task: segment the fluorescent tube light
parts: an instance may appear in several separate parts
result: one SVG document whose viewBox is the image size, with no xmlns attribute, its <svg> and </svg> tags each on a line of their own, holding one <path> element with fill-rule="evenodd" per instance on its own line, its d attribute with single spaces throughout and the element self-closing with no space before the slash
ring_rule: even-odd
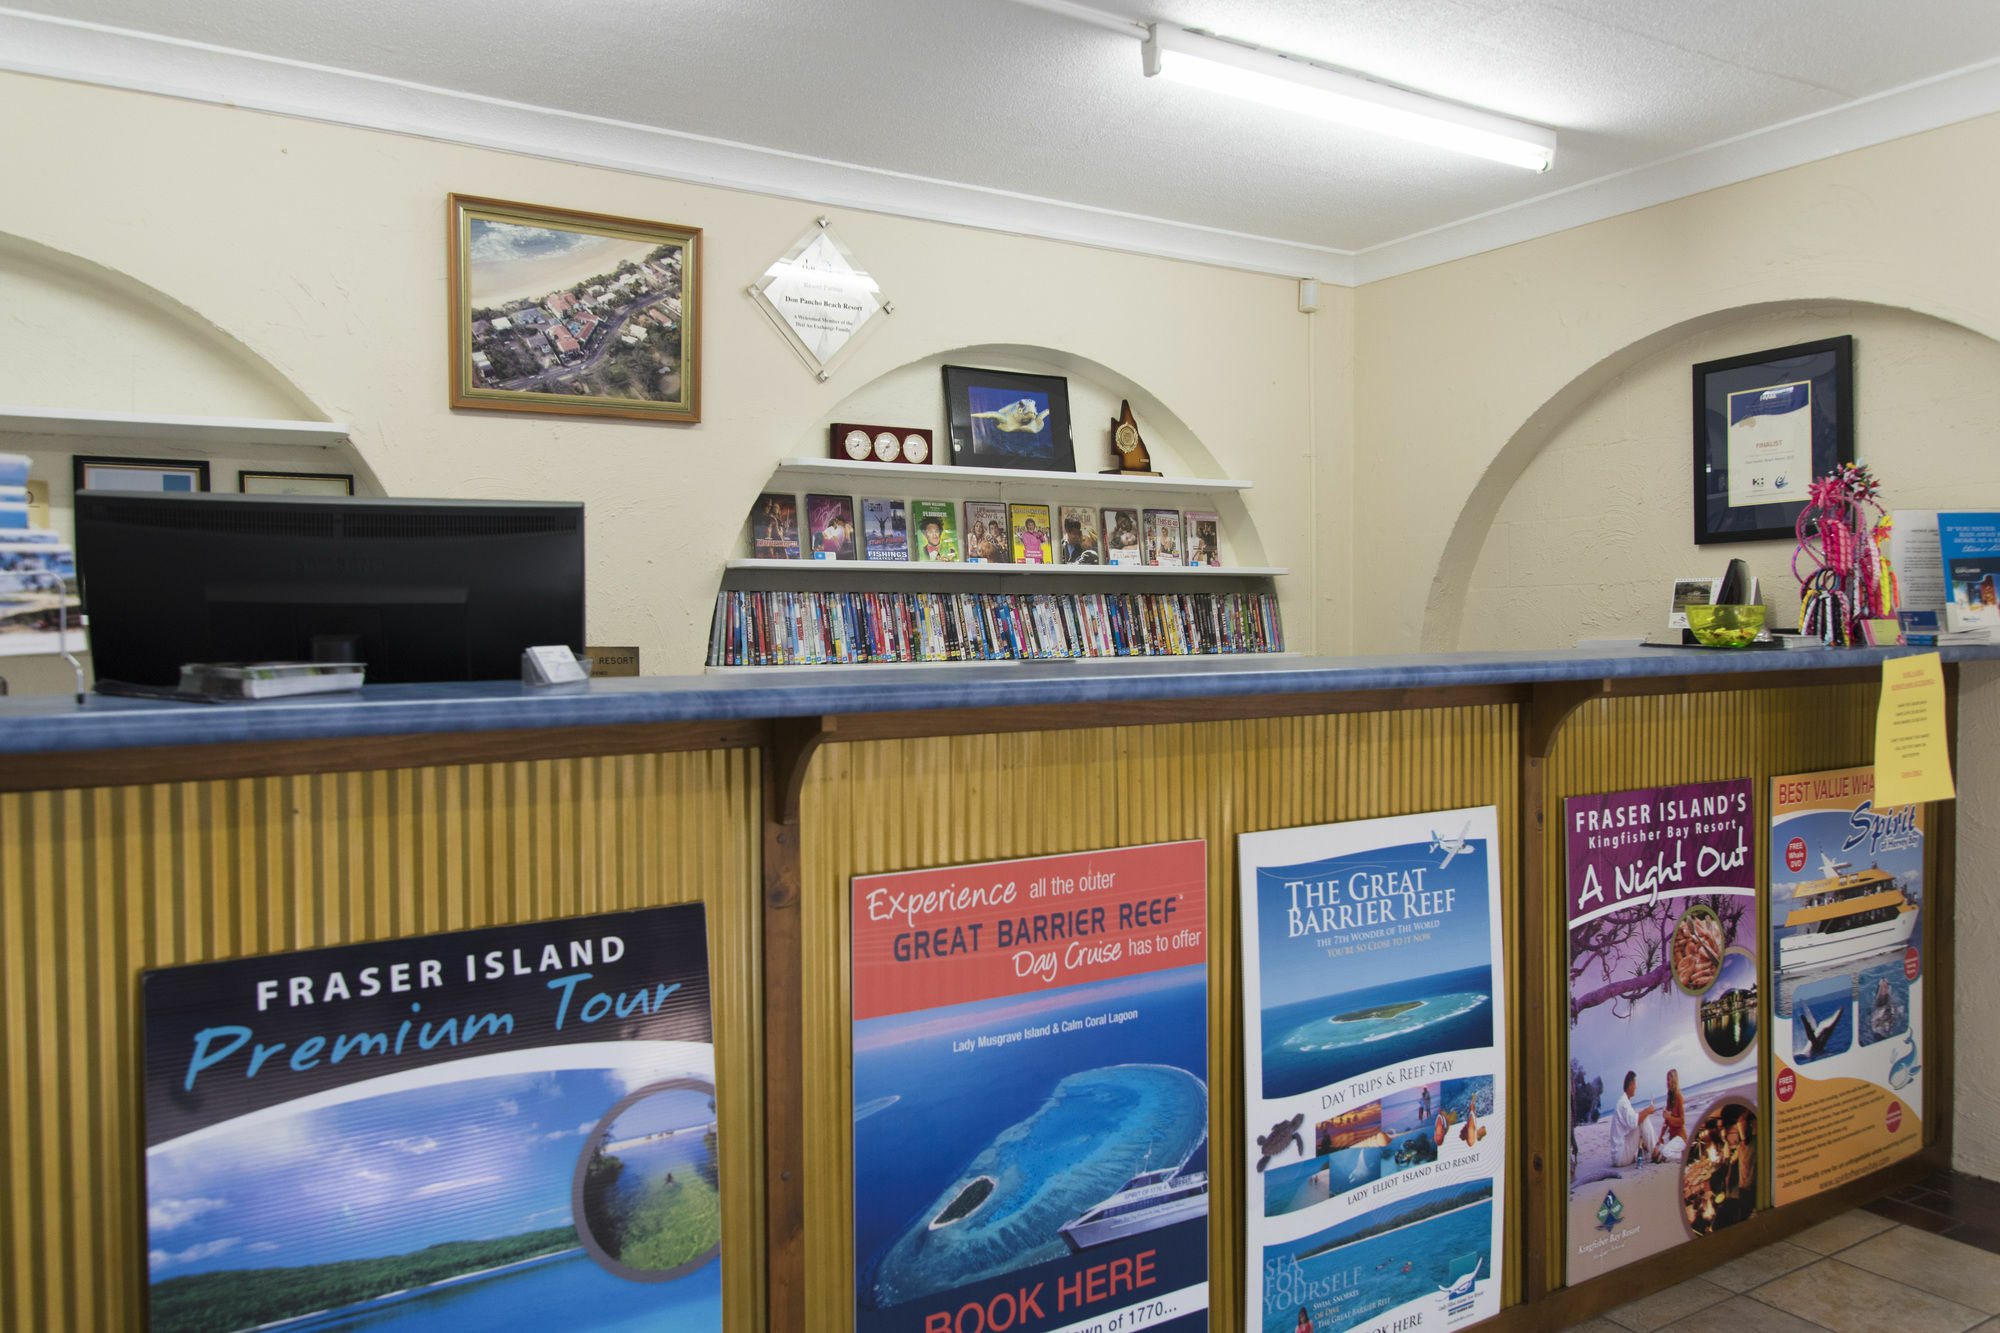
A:
<svg viewBox="0 0 2000 1333">
<path fill-rule="evenodd" d="M 1546 128 L 1453 104 L 1275 53 L 1163 25 L 1151 25 L 1142 48 L 1145 74 L 1305 115 L 1449 149 L 1539 172 L 1549 169 L 1556 145 L 1556 133 Z"/>
</svg>

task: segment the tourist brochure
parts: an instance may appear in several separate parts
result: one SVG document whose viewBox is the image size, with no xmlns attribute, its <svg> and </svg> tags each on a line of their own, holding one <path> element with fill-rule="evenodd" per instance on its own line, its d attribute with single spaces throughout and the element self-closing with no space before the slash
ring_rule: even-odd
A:
<svg viewBox="0 0 2000 1333">
<path fill-rule="evenodd" d="M 0 454 L 0 656 L 83 651 L 86 645 L 73 550 L 56 531 L 30 526 L 27 484 L 30 461 L 25 455 Z"/>
<path fill-rule="evenodd" d="M 2000 511 L 1940 512 L 1937 516 L 1940 550 L 1948 586 L 1947 625 L 1951 631 L 2000 630 Z"/>
<path fill-rule="evenodd" d="M 1486 807 L 1240 835 L 1246 1139 L 1239 1145 L 1247 1183 L 1247 1328 L 1265 1333 L 1468 1327 L 1500 1311 L 1508 1129 L 1498 813 Z"/>
<path fill-rule="evenodd" d="M 1205 843 L 1190 841 L 854 878 L 852 885 L 852 1099 L 854 1204 L 854 1333 L 931 1333 L 938 1328 L 1056 1330 L 1135 1328 L 1191 1333 L 1208 1328 L 1208 1001 Z"/>
<path fill-rule="evenodd" d="M 912 504 L 912 516 L 915 532 L 915 551 L 917 562 L 956 562 L 960 561 L 958 531 L 954 503 L 949 501 L 917 500 Z"/>
<path fill-rule="evenodd" d="M 1752 783 L 1738 779 L 1571 797 L 1564 804 L 1569 936 L 1569 1173 L 1567 1282 L 1576 1284 L 1746 1219 L 1756 1207 L 1759 979 Z"/>
<path fill-rule="evenodd" d="M 905 562 L 910 561 L 910 550 L 906 502 L 899 499 L 863 499 L 863 524 L 866 559 L 870 561 Z"/>
<path fill-rule="evenodd" d="M 1923 939 L 1925 806 L 1875 807 L 1875 769 L 1864 767 L 1773 778 L 1769 861 L 1773 1038 L 1773 1201 L 1781 1207 L 1868 1174 L 1922 1149 Z"/>
<path fill-rule="evenodd" d="M 698 903 L 164 968 L 143 973 L 145 1175 L 150 1329 L 155 1333 L 290 1326 L 416 1330 L 721 1330 L 721 1190 L 704 907 Z"/>
</svg>

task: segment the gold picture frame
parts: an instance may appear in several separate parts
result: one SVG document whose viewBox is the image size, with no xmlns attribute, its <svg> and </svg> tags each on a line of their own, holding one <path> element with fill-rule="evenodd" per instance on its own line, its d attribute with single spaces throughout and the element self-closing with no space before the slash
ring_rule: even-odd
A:
<svg viewBox="0 0 2000 1333">
<path fill-rule="evenodd" d="M 700 228 L 454 194 L 449 196 L 449 309 L 452 356 L 450 400 L 452 407 L 692 423 L 700 421 Z"/>
</svg>

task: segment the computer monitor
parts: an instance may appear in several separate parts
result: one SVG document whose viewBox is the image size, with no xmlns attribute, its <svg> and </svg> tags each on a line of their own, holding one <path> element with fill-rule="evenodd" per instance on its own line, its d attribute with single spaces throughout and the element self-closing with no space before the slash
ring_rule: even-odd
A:
<svg viewBox="0 0 2000 1333">
<path fill-rule="evenodd" d="M 184 662 L 359 659 L 371 683 L 518 679 L 522 649 L 546 643 L 582 647 L 584 630 L 583 505 L 574 503 L 97 492 L 76 495 L 76 553 L 96 678 L 145 685 L 175 685 Z"/>
</svg>

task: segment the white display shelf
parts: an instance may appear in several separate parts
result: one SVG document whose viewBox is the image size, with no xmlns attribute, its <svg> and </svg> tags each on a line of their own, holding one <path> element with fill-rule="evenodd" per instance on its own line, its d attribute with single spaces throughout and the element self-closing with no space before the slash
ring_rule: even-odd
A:
<svg viewBox="0 0 2000 1333">
<path fill-rule="evenodd" d="M 766 570 L 807 571 L 848 575 L 911 574 L 966 575 L 993 577 L 1147 577 L 1177 579 L 1190 576 L 1254 578 L 1284 576 L 1290 571 L 1285 567 L 1211 566 L 1045 565 L 956 562 L 941 562 L 735 558 L 724 562 L 727 570 Z"/>
<path fill-rule="evenodd" d="M 1016 658 L 931 662 L 887 662 L 772 665 L 704 666 L 704 674 L 761 674 L 809 671 L 880 671 L 900 668 L 1017 667 L 1070 663 L 1078 666 L 1115 665 L 1163 661 L 1186 662 L 1192 661 L 1267 660 L 1297 657 L 1299 653 L 1286 651 L 1201 654 L 1120 655 L 1078 658 Z"/>
<path fill-rule="evenodd" d="M 165 444 L 328 446 L 344 442 L 350 434 L 346 425 L 333 422 L 108 412 L 0 405 L 0 437 L 15 435 L 116 439 Z"/>
<path fill-rule="evenodd" d="M 780 460 L 775 473 L 778 478 L 809 480 L 816 478 L 856 484 L 867 478 L 876 489 L 894 491 L 905 484 L 922 483 L 927 490 L 938 484 L 988 486 L 996 489 L 1027 486 L 1071 489 L 1188 492 L 1247 491 L 1253 485 L 1249 481 L 1229 479 L 1133 476 L 1121 474 L 996 469 L 954 466 L 887 464 L 843 459 L 794 457 Z"/>
</svg>

